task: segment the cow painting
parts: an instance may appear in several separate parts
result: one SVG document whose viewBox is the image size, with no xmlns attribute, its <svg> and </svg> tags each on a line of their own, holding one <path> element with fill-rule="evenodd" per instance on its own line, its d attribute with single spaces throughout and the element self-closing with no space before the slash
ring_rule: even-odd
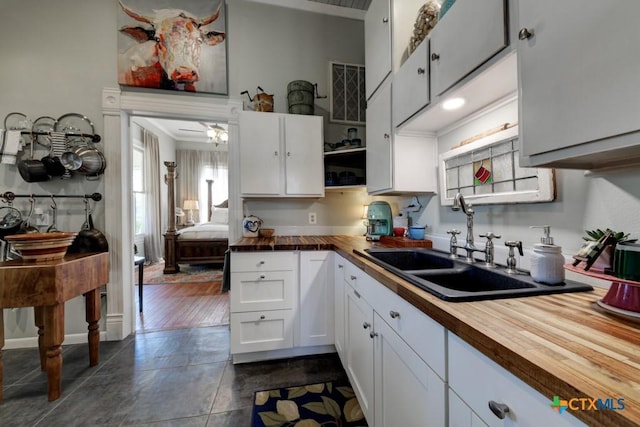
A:
<svg viewBox="0 0 640 427">
<path fill-rule="evenodd" d="M 223 45 L 227 34 L 207 27 L 217 21 L 220 16 L 224 0 L 217 0 L 219 4 L 211 3 L 215 9 L 211 12 L 197 16 L 182 9 L 154 9 L 147 14 L 119 2 L 123 13 L 135 21 L 133 25 L 123 25 L 119 31 L 129 41 L 128 45 L 120 51 L 118 61 L 118 81 L 120 85 L 150 88 L 196 92 L 208 92 L 225 94 L 227 90 L 226 65 L 226 46 L 215 49 L 209 47 Z M 214 49 L 217 52 L 206 52 Z M 206 63 L 201 60 L 207 58 Z"/>
</svg>

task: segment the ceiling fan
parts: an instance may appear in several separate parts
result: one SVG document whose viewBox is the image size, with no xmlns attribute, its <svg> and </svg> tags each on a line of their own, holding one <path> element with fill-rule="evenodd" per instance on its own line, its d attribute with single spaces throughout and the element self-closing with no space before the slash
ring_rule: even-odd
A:
<svg viewBox="0 0 640 427">
<path fill-rule="evenodd" d="M 199 129 L 178 129 L 181 131 L 193 132 L 202 133 L 206 133 L 210 141 L 215 142 L 217 146 L 220 143 L 227 143 L 228 139 L 228 131 L 218 124 L 210 124 L 202 122 L 197 122 L 205 128 L 201 130 Z"/>
</svg>

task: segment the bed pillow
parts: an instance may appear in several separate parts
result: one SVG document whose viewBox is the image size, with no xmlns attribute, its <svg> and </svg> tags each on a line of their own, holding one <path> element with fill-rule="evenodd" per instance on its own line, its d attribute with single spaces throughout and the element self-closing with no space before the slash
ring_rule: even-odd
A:
<svg viewBox="0 0 640 427">
<path fill-rule="evenodd" d="M 211 219 L 211 223 L 218 224 L 228 224 L 228 208 L 224 208 L 214 207 L 213 208 Z"/>
</svg>

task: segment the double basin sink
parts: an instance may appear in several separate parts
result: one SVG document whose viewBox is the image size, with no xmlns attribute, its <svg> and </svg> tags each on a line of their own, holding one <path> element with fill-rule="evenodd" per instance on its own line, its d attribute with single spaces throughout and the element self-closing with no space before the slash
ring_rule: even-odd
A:
<svg viewBox="0 0 640 427">
<path fill-rule="evenodd" d="M 363 252 L 356 250 L 355 252 L 396 275 L 444 300 L 457 302 L 509 298 L 560 293 L 588 291 L 593 289 L 591 286 L 576 282 L 568 281 L 555 285 L 547 285 L 535 282 L 527 272 L 507 274 L 504 267 L 487 267 L 481 262 L 470 264 L 460 259 L 453 259 L 448 254 L 425 248 L 371 248 Z"/>
</svg>

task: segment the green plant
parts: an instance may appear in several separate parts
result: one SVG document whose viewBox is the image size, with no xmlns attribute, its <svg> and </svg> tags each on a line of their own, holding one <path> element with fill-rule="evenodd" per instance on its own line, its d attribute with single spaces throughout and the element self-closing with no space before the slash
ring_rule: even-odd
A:
<svg viewBox="0 0 640 427">
<path fill-rule="evenodd" d="M 630 233 L 618 232 L 608 229 L 604 231 L 600 229 L 595 230 L 585 230 L 587 237 L 583 237 L 583 240 L 588 241 L 598 241 L 607 231 L 611 231 L 611 235 L 615 240 L 616 244 L 619 243 L 632 243 L 637 241 L 639 239 L 628 239 Z"/>
</svg>

